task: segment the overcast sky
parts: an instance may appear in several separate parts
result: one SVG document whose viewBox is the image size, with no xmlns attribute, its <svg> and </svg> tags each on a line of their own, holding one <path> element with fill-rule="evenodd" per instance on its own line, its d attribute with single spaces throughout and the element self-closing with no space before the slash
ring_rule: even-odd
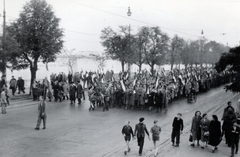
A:
<svg viewBox="0 0 240 157">
<path fill-rule="evenodd" d="M 52 6 L 56 16 L 61 19 L 60 27 L 65 30 L 64 45 L 68 50 L 75 49 L 78 51 L 96 51 L 101 52 L 105 49 L 100 45 L 100 35 L 102 29 L 109 26 L 117 31 L 119 25 L 131 25 L 131 33 L 135 34 L 141 26 L 158 26 L 171 37 L 176 34 L 181 37 L 187 40 L 190 39 L 197 40 L 201 35 L 201 30 L 203 30 L 205 38 L 209 40 L 214 40 L 225 45 L 227 44 L 232 47 L 240 44 L 240 0 L 45 0 Z M 22 7 L 30 0 L 6 0 L 6 12 L 7 24 L 11 21 L 19 17 Z M 3 9 L 3 0 L 0 0 L 0 14 L 2 15 Z M 129 18 L 127 15 L 128 7 L 130 7 L 132 14 Z M 2 26 L 2 16 L 0 17 L 0 23 Z"/>
</svg>

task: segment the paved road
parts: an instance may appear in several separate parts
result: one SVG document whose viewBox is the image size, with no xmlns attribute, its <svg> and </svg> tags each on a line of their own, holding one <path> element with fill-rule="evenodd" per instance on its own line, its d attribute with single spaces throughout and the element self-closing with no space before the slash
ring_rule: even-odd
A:
<svg viewBox="0 0 240 157">
<path fill-rule="evenodd" d="M 189 129 L 192 118 L 196 110 L 209 113 L 209 117 L 213 114 L 221 115 L 227 101 L 231 100 L 235 105 L 240 95 L 225 92 L 220 88 L 210 90 L 209 92 L 199 95 L 196 103 L 189 104 L 184 100 L 176 101 L 169 106 L 169 110 L 166 114 L 162 113 L 155 113 L 155 111 L 139 110 L 137 109 L 129 110 L 114 108 L 106 112 L 102 112 L 102 108 L 99 108 L 94 111 L 88 112 L 89 103 L 87 99 L 80 105 L 70 105 L 68 101 L 62 102 L 48 102 L 47 109 L 47 130 L 34 131 L 37 119 L 37 103 L 31 100 L 19 99 L 12 100 L 12 104 L 7 110 L 7 114 L 4 115 L 0 114 L 0 157 L 67 157 L 94 157 L 109 156 L 116 157 L 124 156 L 123 152 L 125 143 L 121 134 L 121 130 L 126 119 L 129 119 L 133 128 L 141 116 L 145 117 L 145 123 L 149 130 L 153 124 L 153 120 L 158 119 L 162 130 L 159 146 L 159 156 L 193 156 L 197 157 L 203 156 L 209 157 L 213 155 L 210 151 L 210 149 L 201 150 L 198 148 L 191 148 L 188 143 Z M 183 117 L 185 126 L 184 133 L 181 137 L 181 144 L 179 148 L 172 148 L 170 141 L 171 125 L 173 118 L 179 112 L 183 113 Z M 153 143 L 146 138 L 144 149 L 143 156 L 152 156 Z M 225 146 L 224 141 L 220 146 L 220 150 L 214 154 L 215 156 L 225 156 L 230 154 L 230 149 Z M 136 141 L 131 142 L 132 151 L 127 156 L 138 156 L 138 149 Z"/>
</svg>

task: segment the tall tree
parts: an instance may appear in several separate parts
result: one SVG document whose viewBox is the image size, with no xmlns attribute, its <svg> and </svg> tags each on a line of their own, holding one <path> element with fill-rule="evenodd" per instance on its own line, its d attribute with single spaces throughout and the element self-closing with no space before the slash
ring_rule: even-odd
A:
<svg viewBox="0 0 240 157">
<path fill-rule="evenodd" d="M 135 63 L 139 68 L 139 73 L 142 70 L 142 66 L 145 62 L 144 44 L 146 39 L 142 34 L 141 36 L 141 32 L 139 32 L 132 43 L 133 53 L 132 59 L 133 63 Z"/>
<path fill-rule="evenodd" d="M 163 64 L 163 59 L 168 50 L 168 45 L 169 39 L 168 35 L 161 31 L 159 27 L 142 27 L 140 30 L 139 35 L 141 35 L 144 39 L 144 44 L 143 50 L 145 54 L 145 59 L 147 64 L 150 66 L 152 75 L 154 72 L 154 66 L 157 65 Z"/>
<path fill-rule="evenodd" d="M 183 49 L 180 54 L 180 56 L 182 63 L 183 64 L 185 65 L 185 69 L 188 69 L 186 68 L 189 64 L 191 66 L 195 63 L 197 62 L 197 54 L 196 54 L 198 51 L 198 42 L 196 41 L 185 41 L 184 44 Z"/>
<path fill-rule="evenodd" d="M 111 58 L 115 60 L 119 60 L 121 62 L 122 70 L 123 72 L 124 70 L 124 66 L 126 63 L 130 63 L 132 62 L 131 59 L 132 54 L 133 54 L 131 49 L 130 44 L 133 38 L 133 37 L 129 35 L 129 27 L 125 26 L 120 26 L 120 31 L 118 32 L 113 31 L 113 29 L 109 27 L 105 28 L 100 32 L 102 32 L 101 37 L 100 37 L 102 41 L 101 42 L 106 52 Z"/>
<path fill-rule="evenodd" d="M 4 54 L 6 62 L 2 62 L 2 59 L 0 62 L 0 71 L 2 72 L 5 68 L 6 67 L 11 69 L 12 70 L 14 69 L 13 65 L 17 64 L 17 60 L 15 56 L 17 56 L 20 49 L 19 50 L 19 46 L 15 39 L 8 35 L 8 33 L 6 33 L 6 37 L 5 50 L 6 51 L 3 55 L 2 48 L 2 37 L 0 37 L 0 58 L 4 58 L 2 57 Z"/>
<path fill-rule="evenodd" d="M 184 43 L 184 39 L 175 35 L 172 39 L 170 44 L 170 48 L 169 59 L 171 66 L 171 70 L 173 69 L 173 65 L 178 62 L 179 62 L 180 53 L 183 51 Z"/>
<path fill-rule="evenodd" d="M 232 80 L 231 84 L 225 86 L 225 87 L 227 91 L 229 90 L 233 92 L 240 92 L 240 58 L 240 46 L 229 49 L 231 50 L 228 51 L 230 52 L 226 52 L 222 54 L 220 59 L 218 63 L 217 61 L 216 67 L 215 67 L 218 72 L 224 72 L 227 68 L 227 70 L 236 74 L 234 78 Z"/>
<path fill-rule="evenodd" d="M 56 17 L 53 11 L 51 5 L 47 4 L 45 0 L 32 0 L 24 6 L 19 18 L 8 27 L 7 29 L 9 33 L 18 43 L 21 50 L 17 56 L 18 62 L 14 67 L 16 69 L 24 69 L 30 66 L 31 76 L 31 83 L 30 88 L 32 87 L 32 83 L 36 78 L 36 73 L 38 69 L 38 62 L 41 61 L 44 63 L 48 62 L 52 62 L 56 60 L 56 54 L 60 53 L 63 46 L 63 39 L 62 41 L 63 34 L 63 30 L 59 28 L 60 19 Z"/>
</svg>

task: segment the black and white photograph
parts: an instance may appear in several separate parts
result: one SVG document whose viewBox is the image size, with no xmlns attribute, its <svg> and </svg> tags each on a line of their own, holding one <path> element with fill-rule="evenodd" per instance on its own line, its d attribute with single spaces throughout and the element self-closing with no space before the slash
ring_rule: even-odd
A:
<svg viewBox="0 0 240 157">
<path fill-rule="evenodd" d="M 240 0 L 64 0 L 0 0 L 0 157 L 142 157 L 238 157 L 240 153 L 239 149 L 240 127 Z"/>
</svg>

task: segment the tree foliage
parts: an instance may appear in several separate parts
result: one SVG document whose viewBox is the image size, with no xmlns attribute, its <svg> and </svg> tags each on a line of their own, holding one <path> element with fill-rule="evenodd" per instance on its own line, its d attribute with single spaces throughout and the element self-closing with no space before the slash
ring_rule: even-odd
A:
<svg viewBox="0 0 240 157">
<path fill-rule="evenodd" d="M 56 54 L 60 53 L 63 46 L 63 39 L 62 41 L 63 34 L 63 30 L 59 28 L 60 19 L 56 17 L 53 11 L 51 5 L 47 4 L 45 0 L 32 0 L 24 6 L 19 18 L 14 22 L 7 28 L 9 34 L 16 40 L 18 44 L 20 49 L 19 53 L 15 56 L 18 60 L 18 64 L 15 64 L 13 68 L 18 70 L 19 69 L 24 69 L 30 66 L 31 76 L 31 84 L 36 77 L 36 72 L 38 68 L 37 64 L 39 61 L 46 62 L 53 62 L 56 58 Z"/>
<path fill-rule="evenodd" d="M 144 43 L 143 44 L 143 49 L 145 56 L 145 60 L 147 64 L 151 67 L 151 71 L 153 75 L 154 70 L 154 66 L 157 65 L 163 64 L 164 59 L 165 55 L 168 51 L 168 45 L 169 39 L 168 35 L 161 31 L 159 27 L 142 27 L 139 33 L 143 38 Z"/>
<path fill-rule="evenodd" d="M 112 28 L 108 27 L 103 29 L 102 32 L 101 37 L 100 37 L 102 41 L 101 42 L 108 56 L 109 55 L 112 59 L 117 60 L 119 60 L 121 63 L 122 67 L 122 71 L 124 71 L 124 65 L 127 63 L 131 63 L 131 60 L 130 60 L 133 53 L 132 52 L 130 45 L 131 42 L 133 37 L 126 31 L 128 31 L 128 27 L 126 26 L 120 26 L 120 30 L 119 32 L 115 32 Z"/>
<path fill-rule="evenodd" d="M 173 69 L 173 65 L 177 63 L 180 63 L 180 55 L 183 51 L 184 47 L 184 39 L 175 35 L 172 39 L 170 45 L 170 50 L 168 54 L 168 58 L 171 65 L 171 70 Z"/>
<path fill-rule="evenodd" d="M 233 92 L 240 92 L 240 58 L 240 46 L 229 49 L 231 50 L 228 51 L 230 52 L 226 52 L 221 55 L 220 60 L 216 63 L 216 67 L 215 67 L 218 72 L 226 72 L 226 70 L 231 72 L 235 74 L 235 76 L 231 84 L 230 85 L 226 85 L 226 90 L 229 90 Z"/>
</svg>

